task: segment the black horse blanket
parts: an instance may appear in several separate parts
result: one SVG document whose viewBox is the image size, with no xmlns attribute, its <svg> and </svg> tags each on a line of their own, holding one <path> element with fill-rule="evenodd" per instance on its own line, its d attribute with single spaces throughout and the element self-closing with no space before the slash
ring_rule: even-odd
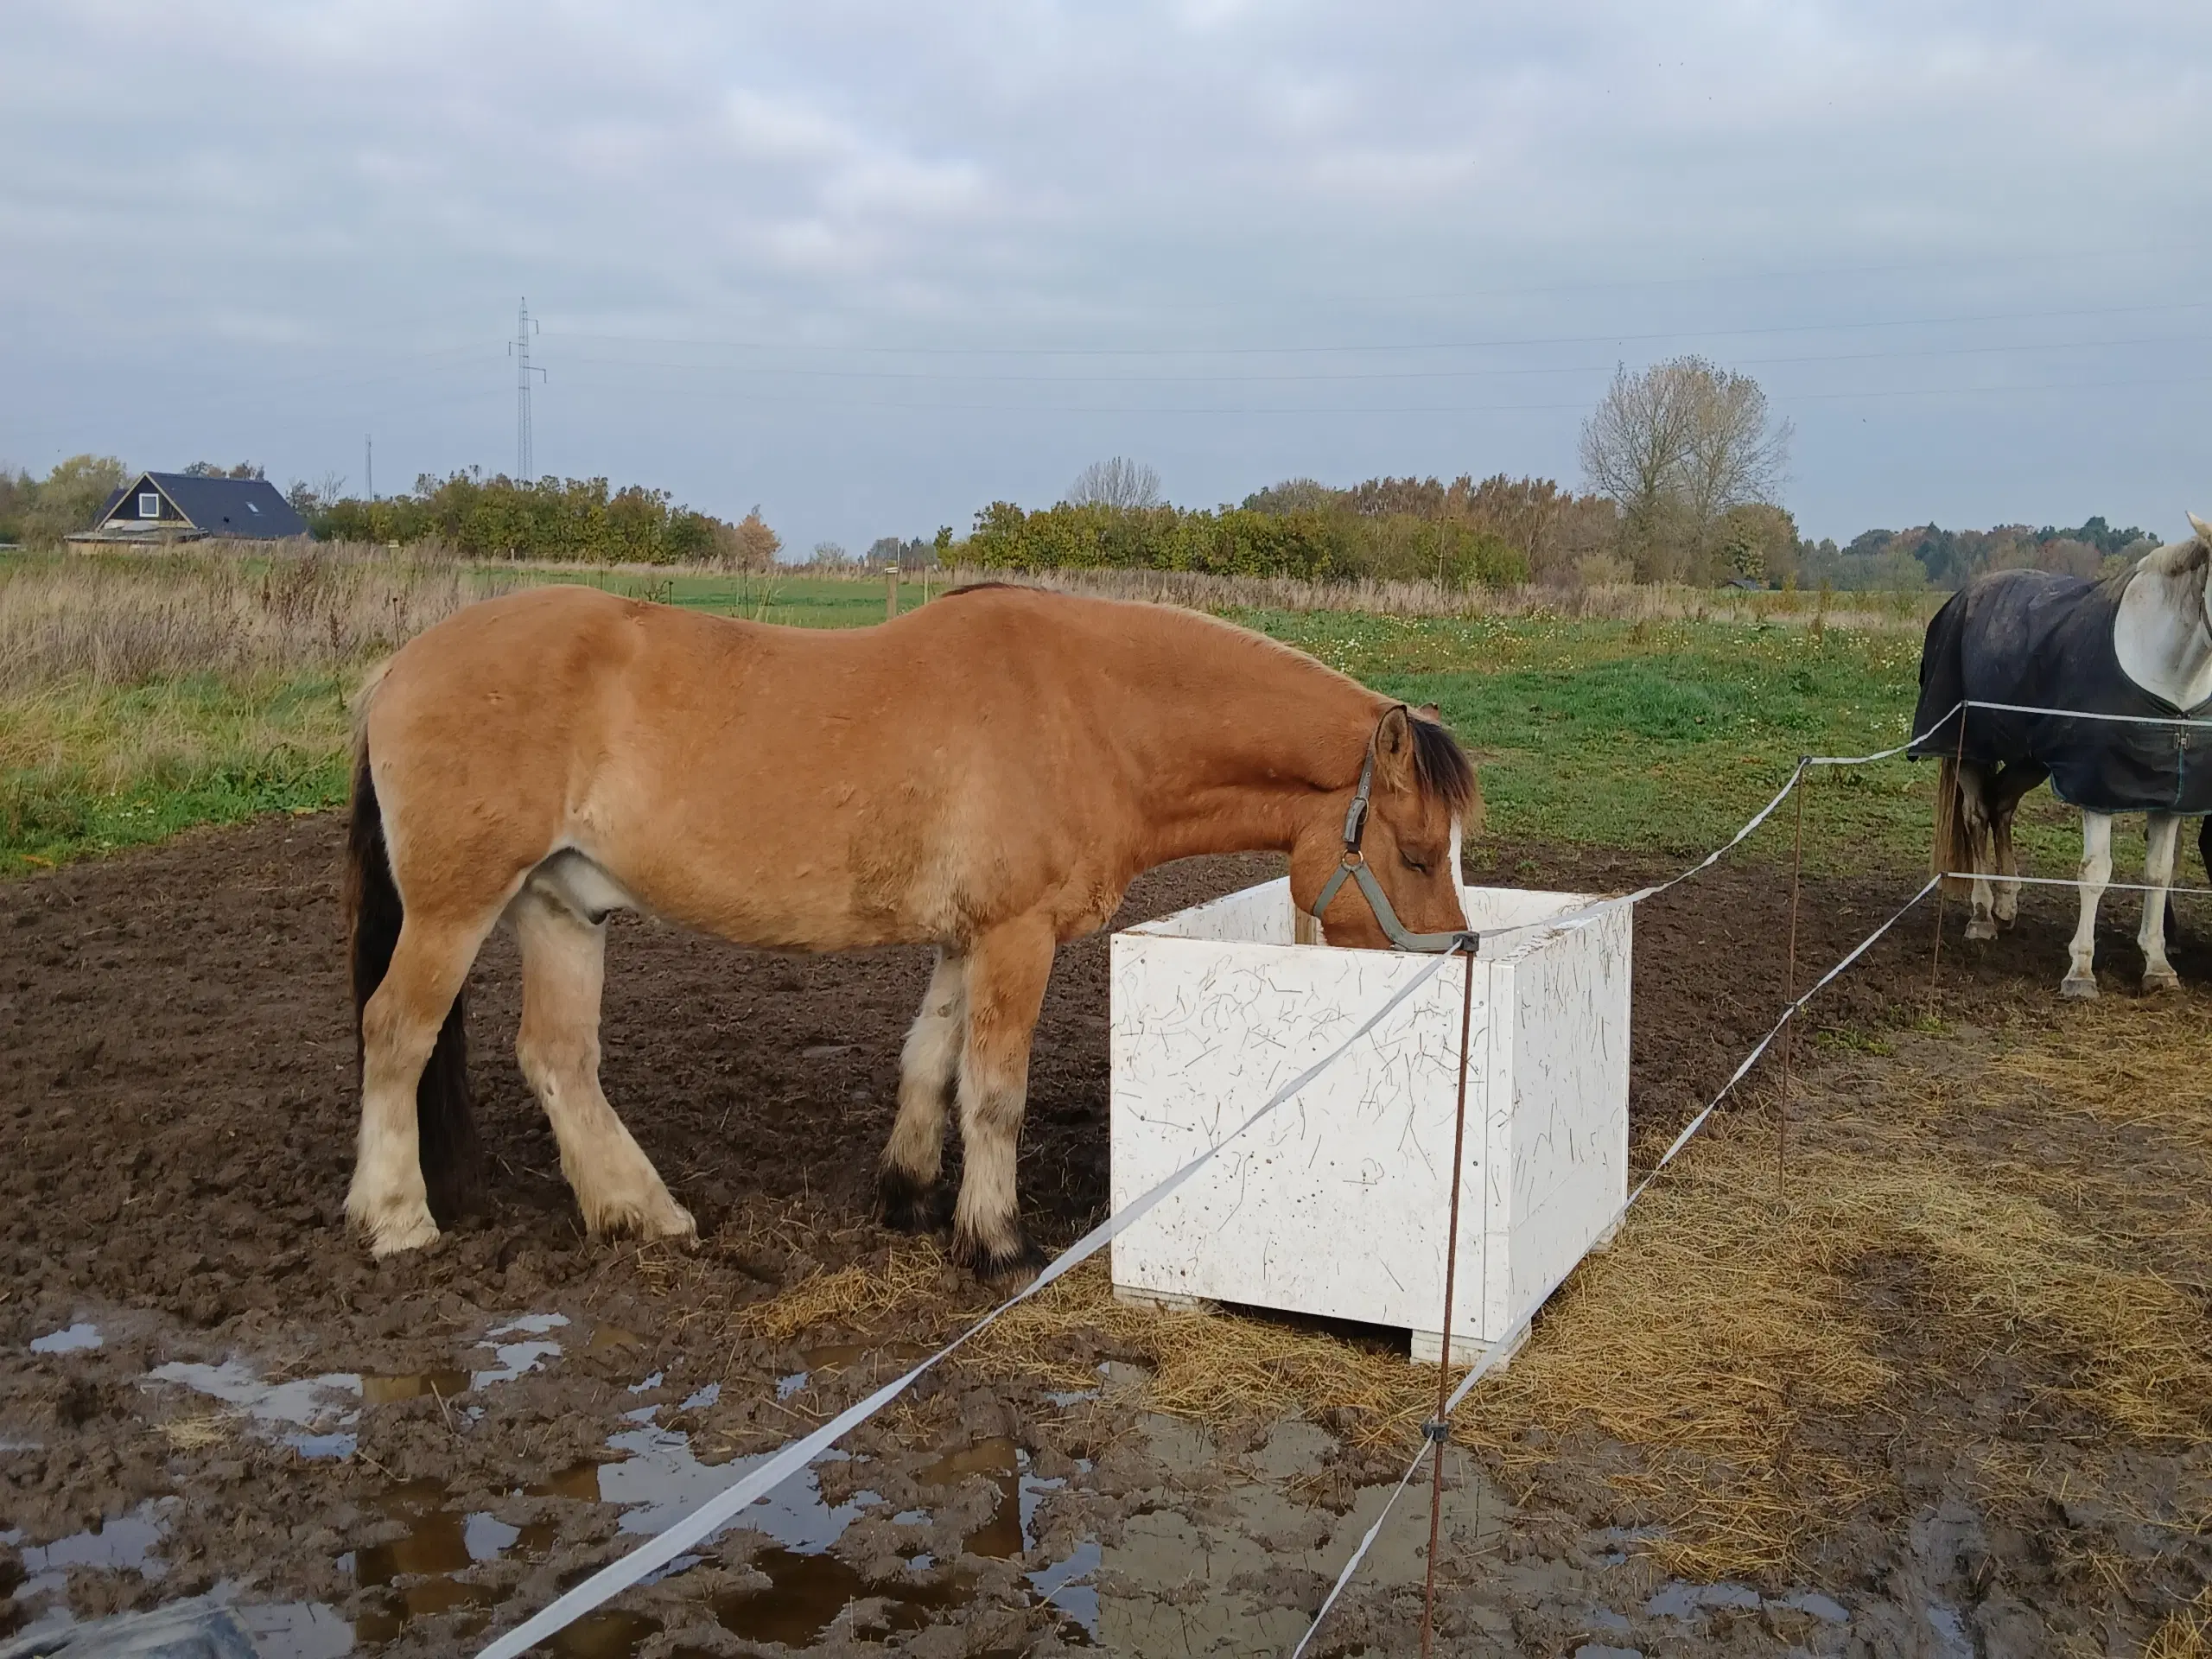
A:
<svg viewBox="0 0 2212 1659">
<path fill-rule="evenodd" d="M 1911 752 L 1916 758 L 1955 756 L 1992 765 L 2031 760 L 2049 769 L 2054 793 L 2072 806 L 2101 813 L 2156 811 L 2191 815 L 2212 814 L 2212 728 L 2091 720 L 1977 708 L 1953 712 L 1962 700 L 2165 719 L 2212 717 L 2212 700 L 2192 709 L 2181 709 L 2139 686 L 2122 671 L 2113 645 L 2113 627 L 2124 581 L 2096 582 L 2040 571 L 2013 570 L 1978 578 L 1942 606 L 1926 629 Z"/>
</svg>

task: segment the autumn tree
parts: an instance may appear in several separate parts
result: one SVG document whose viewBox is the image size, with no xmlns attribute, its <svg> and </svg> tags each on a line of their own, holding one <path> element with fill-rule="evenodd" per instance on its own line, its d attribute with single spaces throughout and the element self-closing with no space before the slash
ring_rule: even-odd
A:
<svg viewBox="0 0 2212 1659">
<path fill-rule="evenodd" d="M 736 526 L 728 527 L 721 536 L 724 559 L 736 569 L 748 570 L 766 570 L 773 568 L 782 544 L 780 537 L 766 524 L 756 504 Z"/>
<path fill-rule="evenodd" d="M 1785 474 L 1793 428 L 1773 418 L 1766 396 L 1754 378 L 1687 355 L 1632 373 L 1623 365 L 1581 432 L 1581 460 L 1590 484 L 1618 502 L 1623 547 L 1642 579 L 1707 580 L 1713 574 L 1719 524 L 1732 508 L 1774 501 Z"/>
<path fill-rule="evenodd" d="M 56 545 L 68 534 L 92 527 L 109 499 L 124 485 L 127 475 L 124 463 L 118 459 L 86 454 L 74 456 L 56 464 L 43 480 L 33 482 L 26 477 L 19 479 L 11 493 L 19 503 L 15 508 L 16 531 L 26 543 L 35 546 Z"/>
</svg>

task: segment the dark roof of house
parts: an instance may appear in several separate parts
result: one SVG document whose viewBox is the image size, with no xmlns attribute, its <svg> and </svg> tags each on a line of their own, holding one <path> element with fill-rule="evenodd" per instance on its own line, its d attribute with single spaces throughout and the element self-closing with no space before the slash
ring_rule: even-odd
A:
<svg viewBox="0 0 2212 1659">
<path fill-rule="evenodd" d="M 100 515 L 103 523 L 149 481 L 161 492 L 193 527 L 213 537 L 277 538 L 308 535 L 308 526 L 277 489 L 264 479 L 232 479 L 178 474 L 149 472 L 139 475 L 111 498 Z"/>
</svg>

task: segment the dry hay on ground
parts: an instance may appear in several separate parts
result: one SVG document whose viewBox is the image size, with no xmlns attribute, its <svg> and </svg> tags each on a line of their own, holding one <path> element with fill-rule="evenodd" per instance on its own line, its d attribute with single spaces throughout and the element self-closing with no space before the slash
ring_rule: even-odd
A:
<svg viewBox="0 0 2212 1659">
<path fill-rule="evenodd" d="M 2189 1606 L 2177 1611 L 2164 1621 L 2144 1648 L 2144 1659 L 2212 1659 L 2212 1589 L 2207 1590 Z"/>
<path fill-rule="evenodd" d="M 1547 1309 L 1530 1347 L 1471 1396 L 1459 1429 L 1524 1491 L 1541 1494 L 1579 1450 L 1611 1443 L 1603 1477 L 1624 1511 L 1664 1525 L 1654 1550 L 1667 1570 L 1712 1579 L 1803 1569 L 1823 1537 L 1857 1516 L 1895 1521 L 1910 1468 L 1957 1469 L 1994 1506 L 2095 1490 L 2106 1464 L 2129 1447 L 2172 1451 L 2212 1436 L 2212 1357 L 2202 1305 L 2205 1229 L 2173 1230 L 2174 1195 L 2207 1190 L 2212 1111 L 2200 1081 L 2212 1066 L 2212 1037 L 2196 1003 L 2154 1007 L 2122 1001 L 2054 1015 L 2058 1028 L 2006 1039 L 1901 1038 L 1897 1055 L 1851 1055 L 1808 1078 L 1793 1111 L 1787 1204 L 1777 1204 L 1772 1106 L 1748 1103 L 1721 1119 L 1643 1198 L 1611 1252 L 1588 1261 Z M 961 1363 L 993 1376 L 1080 1390 L 1097 1378 L 1069 1355 L 1108 1346 L 1149 1365 L 1148 1407 L 1221 1424 L 1306 1413 L 1375 1449 L 1410 1450 L 1433 1403 L 1434 1374 L 1386 1346 L 1233 1313 L 1154 1311 L 1115 1302 L 1100 1262 L 1012 1311 L 969 1346 Z M 925 1243 L 896 1247 L 872 1263 L 821 1274 L 729 1316 L 743 1332 L 785 1341 L 830 1325 L 913 1338 L 949 1334 L 988 1305 L 970 1293 L 952 1297 L 943 1253 Z M 2004 1376 L 2023 1403 L 1974 1416 Z M 2057 1455 L 2088 1429 L 2094 1456 Z M 2113 1134 L 2131 1136 L 2125 1162 L 2114 1160 Z M 2188 1526 L 2208 1516 L 2143 1516 Z"/>
</svg>

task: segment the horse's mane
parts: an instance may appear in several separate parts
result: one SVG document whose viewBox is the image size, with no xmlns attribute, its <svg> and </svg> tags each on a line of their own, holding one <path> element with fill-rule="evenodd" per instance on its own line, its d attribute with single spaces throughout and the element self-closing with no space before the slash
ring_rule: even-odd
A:
<svg viewBox="0 0 2212 1659">
<path fill-rule="evenodd" d="M 2197 574 L 2201 586 L 2212 582 L 2212 550 L 2201 537 L 2193 536 L 2184 540 L 2160 546 L 2142 556 L 2135 563 L 2103 580 L 2098 586 L 2115 603 L 2129 582 L 2137 575 L 2146 574 L 2164 579 L 2189 575 L 2194 570 Z"/>
<path fill-rule="evenodd" d="M 1441 722 L 1408 710 L 1413 739 L 1415 783 L 1422 793 L 1440 800 L 1455 817 L 1463 815 L 1477 794 L 1474 768 L 1457 741 Z M 1357 682 L 1293 645 L 1190 607 L 1170 603 L 1154 607 L 1222 631 L 1250 649 L 1280 654 L 1352 685 Z M 1057 598 L 1095 598 L 1012 582 L 985 580 L 948 589 L 943 599 L 994 590 L 1012 591 Z M 1133 601 L 1109 600 L 1104 602 L 1128 604 Z"/>
<path fill-rule="evenodd" d="M 1440 800 L 1455 817 L 1464 814 L 1475 795 L 1475 774 L 1471 762 L 1452 734 L 1440 723 L 1416 714 L 1408 721 L 1414 737 L 1414 778 L 1422 791 Z"/>
</svg>

